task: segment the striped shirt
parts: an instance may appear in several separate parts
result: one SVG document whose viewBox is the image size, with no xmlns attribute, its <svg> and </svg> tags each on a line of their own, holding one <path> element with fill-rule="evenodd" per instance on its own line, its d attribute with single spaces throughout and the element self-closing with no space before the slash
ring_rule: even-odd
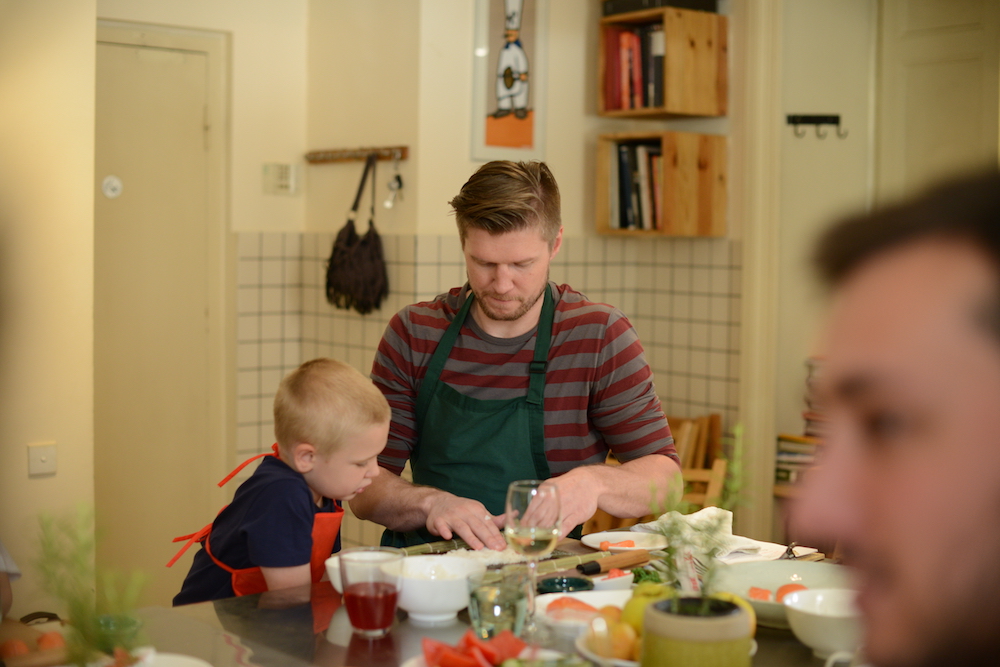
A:
<svg viewBox="0 0 1000 667">
<path fill-rule="evenodd" d="M 651 372 L 635 330 L 622 312 L 611 306 L 590 301 L 569 287 L 550 282 L 555 308 L 544 393 L 545 454 L 554 477 L 581 465 L 603 463 L 610 449 L 622 463 L 653 453 L 677 457 L 672 437 L 653 384 Z M 380 342 L 373 366 L 372 379 L 387 398 L 393 414 L 388 443 L 378 460 L 382 466 L 400 475 L 418 439 L 415 427 L 416 397 L 434 351 L 468 294 L 468 284 L 430 300 L 406 307 L 392 318 Z M 484 333 L 471 316 L 466 319 L 439 379 L 461 393 L 479 400 L 509 399 L 526 396 L 536 334 L 535 329 L 515 338 L 497 338 Z"/>
</svg>

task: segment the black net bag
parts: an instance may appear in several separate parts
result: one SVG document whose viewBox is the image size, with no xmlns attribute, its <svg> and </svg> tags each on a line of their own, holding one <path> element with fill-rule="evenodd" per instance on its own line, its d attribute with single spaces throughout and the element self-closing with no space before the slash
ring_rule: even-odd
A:
<svg viewBox="0 0 1000 667">
<path fill-rule="evenodd" d="M 381 302 L 388 294 L 388 279 L 382 244 L 374 224 L 375 198 L 375 168 L 378 154 L 373 153 L 368 156 L 355 199 L 346 223 L 335 239 L 330 258 L 327 263 L 326 284 L 327 301 L 339 309 L 355 309 L 359 314 L 367 314 L 381 306 Z M 372 185 L 370 217 L 367 232 L 362 236 L 358 235 L 354 222 L 369 171 L 371 172 Z"/>
</svg>

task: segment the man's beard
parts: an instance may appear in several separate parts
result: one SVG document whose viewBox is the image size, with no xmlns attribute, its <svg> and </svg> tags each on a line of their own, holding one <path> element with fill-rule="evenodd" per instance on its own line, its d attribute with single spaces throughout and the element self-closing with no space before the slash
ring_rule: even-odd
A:
<svg viewBox="0 0 1000 667">
<path fill-rule="evenodd" d="M 520 302 L 520 306 L 513 311 L 508 313 L 495 311 L 488 306 L 487 298 L 496 298 L 503 299 L 505 298 L 491 292 L 486 292 L 478 293 L 474 291 L 480 311 L 488 318 L 497 321 L 516 321 L 525 315 L 537 302 L 544 295 L 544 291 L 548 288 L 548 278 L 541 291 L 532 298 L 527 299 L 519 297 L 504 300 L 516 301 Z"/>
</svg>

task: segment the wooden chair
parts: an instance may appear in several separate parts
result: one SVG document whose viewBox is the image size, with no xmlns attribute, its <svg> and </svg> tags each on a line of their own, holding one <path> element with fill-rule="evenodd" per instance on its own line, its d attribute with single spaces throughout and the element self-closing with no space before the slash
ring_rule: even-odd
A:
<svg viewBox="0 0 1000 667">
<path fill-rule="evenodd" d="M 682 473 L 686 486 L 683 500 L 699 507 L 718 504 L 721 498 L 728 463 L 718 456 L 721 451 L 721 415 L 714 413 L 693 419 L 668 418 L 682 467 Z M 633 525 L 654 520 L 654 515 L 636 518 L 617 518 L 599 508 L 594 516 L 583 524 L 583 534 L 628 528 Z M 619 465 L 617 459 L 609 453 L 607 460 L 608 465 Z"/>
<path fill-rule="evenodd" d="M 697 505 L 701 508 L 708 506 L 716 506 L 721 503 L 727 468 L 727 461 L 723 458 L 715 458 L 711 468 L 700 468 L 682 469 L 686 487 L 683 500 L 693 505 Z"/>
</svg>

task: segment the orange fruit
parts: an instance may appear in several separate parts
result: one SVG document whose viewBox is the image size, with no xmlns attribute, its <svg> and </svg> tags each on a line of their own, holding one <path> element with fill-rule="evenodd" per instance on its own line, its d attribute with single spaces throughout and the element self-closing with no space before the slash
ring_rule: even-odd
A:
<svg viewBox="0 0 1000 667">
<path fill-rule="evenodd" d="M 5 659 L 11 658 L 16 656 L 30 653 L 30 649 L 24 641 L 19 639 L 10 639 L 0 644 L 0 658 Z"/>
<path fill-rule="evenodd" d="M 57 631 L 51 631 L 42 634 L 37 640 L 38 648 L 41 650 L 46 650 L 66 647 L 66 643 L 65 639 L 61 633 Z"/>
<path fill-rule="evenodd" d="M 795 583 L 789 583 L 779 587 L 776 592 L 776 602 L 782 602 L 785 596 L 790 593 L 801 590 L 805 590 L 808 588 L 801 584 Z"/>
</svg>

